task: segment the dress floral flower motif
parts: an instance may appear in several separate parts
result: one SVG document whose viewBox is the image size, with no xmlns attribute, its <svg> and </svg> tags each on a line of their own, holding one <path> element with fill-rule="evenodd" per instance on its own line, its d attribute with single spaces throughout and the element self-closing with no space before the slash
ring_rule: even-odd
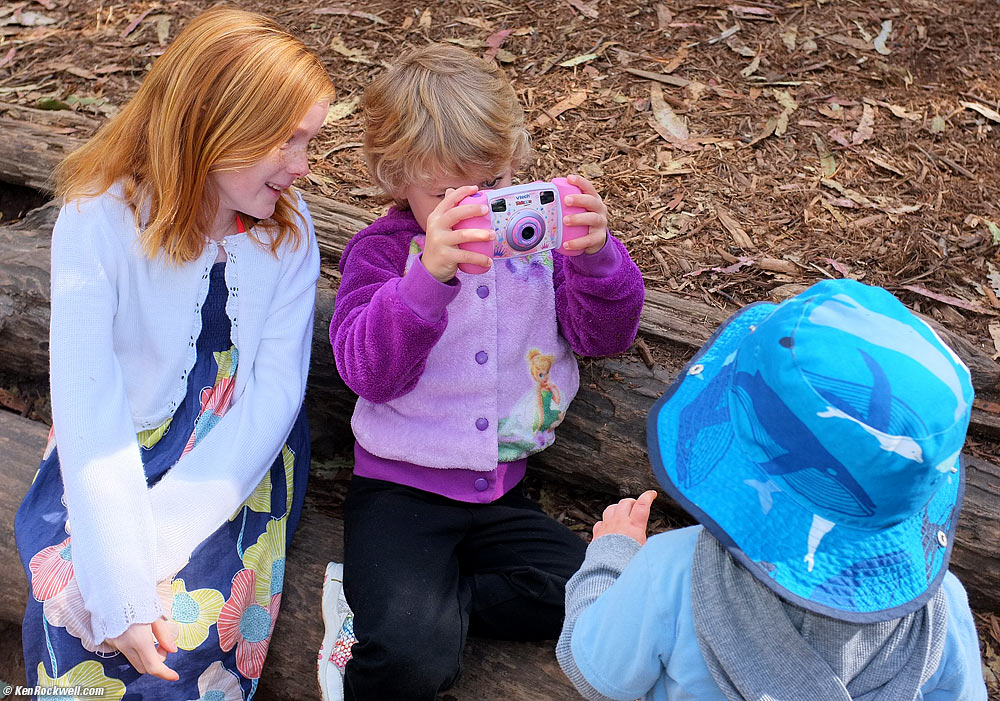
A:
<svg viewBox="0 0 1000 701">
<path fill-rule="evenodd" d="M 238 677 L 232 672 L 224 667 L 221 662 L 215 661 L 199 676 L 198 683 L 199 699 L 191 701 L 243 701 L 243 692 Z"/>
<path fill-rule="evenodd" d="M 225 601 L 223 595 L 217 590 L 206 588 L 187 592 L 184 579 L 174 579 L 171 583 L 171 598 L 169 605 L 170 617 L 177 623 L 178 633 L 176 643 L 179 648 L 186 650 L 194 650 L 207 639 L 211 626 L 216 624 Z"/>
<path fill-rule="evenodd" d="M 182 452 L 181 457 L 190 452 L 222 418 L 231 406 L 235 384 L 236 369 L 238 364 L 238 351 L 234 345 L 227 351 L 214 353 L 218 369 L 215 384 L 211 387 L 205 387 L 201 393 L 201 410 L 196 420 L 191 436 Z"/>
<path fill-rule="evenodd" d="M 271 499 L 272 495 L 272 484 L 270 472 L 268 472 L 250 495 L 230 517 L 230 522 L 238 517 L 244 508 L 260 513 L 269 513 L 272 509 Z M 286 513 L 290 510 L 294 492 L 293 485 L 294 475 L 295 453 L 287 444 L 282 447 L 281 457 L 284 468 L 286 491 Z"/>
<path fill-rule="evenodd" d="M 39 686 L 47 689 L 77 687 L 87 690 L 83 695 L 73 696 L 42 694 L 43 698 L 71 699 L 75 701 L 91 701 L 96 698 L 105 701 L 120 701 L 126 690 L 125 685 L 119 680 L 110 678 L 105 675 L 103 666 L 99 662 L 92 660 L 87 660 L 73 667 L 66 673 L 56 678 L 49 677 L 42 662 L 38 664 L 37 670 Z M 104 693 L 97 693 L 100 689 Z"/>
<path fill-rule="evenodd" d="M 256 572 L 252 569 L 243 569 L 234 576 L 231 595 L 223 607 L 218 619 L 218 631 L 221 650 L 227 652 L 236 646 L 236 662 L 238 671 L 247 679 L 256 679 L 260 677 L 280 605 L 281 593 L 272 596 L 266 605 L 259 604 L 255 597 L 256 583 Z"/>
<path fill-rule="evenodd" d="M 32 574 L 32 593 L 36 600 L 45 601 L 55 596 L 63 590 L 74 576 L 70 538 L 68 537 L 57 545 L 46 547 L 31 558 L 29 568 Z"/>
<path fill-rule="evenodd" d="M 255 571 L 255 601 L 262 606 L 266 606 L 273 596 L 281 593 L 283 589 L 287 516 L 267 522 L 265 533 L 261 534 L 256 543 L 247 548 L 243 556 L 244 567 Z"/>
</svg>

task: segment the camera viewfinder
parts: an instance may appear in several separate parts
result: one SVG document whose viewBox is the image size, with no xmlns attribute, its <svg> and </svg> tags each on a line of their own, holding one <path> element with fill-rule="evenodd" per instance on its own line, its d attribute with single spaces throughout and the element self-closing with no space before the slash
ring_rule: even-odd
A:
<svg viewBox="0 0 1000 701">
<path fill-rule="evenodd" d="M 506 203 L 504 199 L 495 199 L 491 204 L 491 210 L 494 212 L 506 212 Z"/>
<path fill-rule="evenodd" d="M 550 190 L 547 190 L 540 192 L 540 204 L 548 204 L 554 202 L 554 192 Z"/>
</svg>

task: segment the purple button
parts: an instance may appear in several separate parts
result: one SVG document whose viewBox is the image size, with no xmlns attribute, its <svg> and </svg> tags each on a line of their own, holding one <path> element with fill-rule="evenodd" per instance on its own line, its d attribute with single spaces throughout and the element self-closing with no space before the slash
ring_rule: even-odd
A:
<svg viewBox="0 0 1000 701">
<path fill-rule="evenodd" d="M 474 486 L 476 490 L 481 492 L 486 490 L 489 486 L 487 479 L 483 478 L 479 478 L 474 481 Z"/>
<path fill-rule="evenodd" d="M 477 289 L 477 293 L 480 298 L 484 299 L 489 296 L 490 291 L 487 285 L 480 285 Z"/>
<path fill-rule="evenodd" d="M 475 424 L 478 430 L 483 431 L 487 429 L 489 425 L 489 421 L 483 417 L 481 417 L 476 420 Z"/>
<path fill-rule="evenodd" d="M 488 354 L 484 351 L 479 351 L 475 356 L 476 362 L 481 365 L 486 363 L 488 359 Z"/>
</svg>

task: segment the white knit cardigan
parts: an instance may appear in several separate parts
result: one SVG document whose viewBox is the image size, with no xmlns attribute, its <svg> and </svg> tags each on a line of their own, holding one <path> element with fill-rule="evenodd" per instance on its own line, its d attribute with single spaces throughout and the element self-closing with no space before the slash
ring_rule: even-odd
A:
<svg viewBox="0 0 1000 701">
<path fill-rule="evenodd" d="M 230 517 L 258 484 L 281 449 L 302 404 L 310 356 L 319 254 L 312 222 L 301 196 L 295 205 L 303 215 L 302 240 L 296 249 L 283 245 L 277 258 L 246 234 L 229 235 L 218 244 L 209 240 L 199 259 L 181 266 L 147 258 L 139 248 L 135 218 L 116 187 L 98 197 L 69 203 L 62 208 L 52 236 L 50 366 L 53 421 L 69 517 L 74 571 L 96 642 L 122 634 L 132 623 L 149 623 L 164 614 L 155 586 L 184 567 L 194 549 Z M 147 488 L 136 432 L 160 426 L 173 413 L 185 395 L 188 374 L 194 365 L 210 271 L 220 244 L 226 251 L 227 312 L 239 358 L 233 404 L 219 423 L 152 488 Z"/>
</svg>

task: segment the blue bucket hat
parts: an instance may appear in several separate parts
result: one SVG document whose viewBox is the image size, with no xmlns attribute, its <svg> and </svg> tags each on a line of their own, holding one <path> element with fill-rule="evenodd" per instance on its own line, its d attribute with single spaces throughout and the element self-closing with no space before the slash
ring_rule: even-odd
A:
<svg viewBox="0 0 1000 701">
<path fill-rule="evenodd" d="M 974 398 L 968 369 L 934 331 L 887 291 L 850 280 L 826 280 L 779 304 L 759 303 L 742 309 L 717 330 L 650 411 L 647 440 L 654 473 L 668 493 L 723 543 L 742 565 L 782 598 L 811 611 L 851 622 L 875 622 L 900 617 L 923 606 L 936 590 L 947 569 L 964 488 L 964 468 L 960 458 Z"/>
</svg>

